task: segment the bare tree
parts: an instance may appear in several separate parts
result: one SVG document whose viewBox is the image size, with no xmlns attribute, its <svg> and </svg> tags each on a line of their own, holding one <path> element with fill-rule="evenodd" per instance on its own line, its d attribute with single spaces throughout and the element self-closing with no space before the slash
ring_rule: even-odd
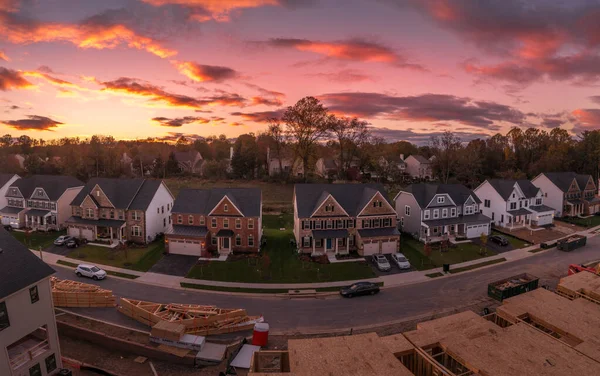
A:
<svg viewBox="0 0 600 376">
<path fill-rule="evenodd" d="M 331 132 L 337 139 L 339 155 L 339 166 L 338 173 L 340 178 L 343 178 L 344 173 L 348 170 L 353 159 L 358 156 L 360 146 L 368 141 L 369 137 L 368 123 L 355 118 L 346 118 L 348 117 L 338 118 L 333 117 L 331 124 Z"/>
<path fill-rule="evenodd" d="M 283 121 L 286 126 L 286 133 L 294 142 L 296 156 L 300 158 L 303 164 L 303 169 L 304 178 L 306 179 L 308 168 L 308 163 L 313 151 L 315 144 L 326 136 L 329 132 L 333 118 L 319 100 L 313 97 L 305 97 L 299 101 L 293 106 L 288 107 L 283 116 Z"/>
<path fill-rule="evenodd" d="M 454 172 L 458 159 L 458 153 L 462 146 L 459 138 L 449 131 L 445 131 L 443 135 L 432 137 L 430 143 L 431 149 L 433 152 L 434 159 L 433 166 L 439 177 L 443 183 L 447 183 L 452 172 Z"/>
<path fill-rule="evenodd" d="M 273 149 L 275 153 L 279 163 L 279 169 L 280 173 L 283 173 L 282 156 L 282 152 L 286 145 L 287 141 L 287 137 L 283 128 L 279 120 L 274 118 L 268 120 L 268 124 L 267 135 L 272 139 Z M 267 169 L 269 162 L 267 159 Z"/>
</svg>

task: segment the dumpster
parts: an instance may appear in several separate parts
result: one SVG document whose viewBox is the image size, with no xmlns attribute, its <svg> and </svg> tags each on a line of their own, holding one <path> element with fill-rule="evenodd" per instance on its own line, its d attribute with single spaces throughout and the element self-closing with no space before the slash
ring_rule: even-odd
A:
<svg viewBox="0 0 600 376">
<path fill-rule="evenodd" d="M 563 239 L 559 240 L 557 243 L 557 248 L 562 251 L 569 252 L 578 248 L 585 246 L 587 242 L 587 237 L 583 235 L 573 235 Z"/>
<path fill-rule="evenodd" d="M 488 296 L 501 302 L 505 299 L 536 289 L 538 288 L 539 278 L 529 274 L 523 273 L 515 276 L 494 282 L 488 285 Z"/>
</svg>

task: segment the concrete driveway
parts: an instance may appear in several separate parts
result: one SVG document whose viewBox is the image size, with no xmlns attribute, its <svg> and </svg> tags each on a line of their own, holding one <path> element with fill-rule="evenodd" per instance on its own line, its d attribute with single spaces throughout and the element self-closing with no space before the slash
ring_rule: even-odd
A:
<svg viewBox="0 0 600 376">
<path fill-rule="evenodd" d="M 165 254 L 150 270 L 150 272 L 169 275 L 178 276 L 186 276 L 190 269 L 196 264 L 198 260 L 198 256 L 193 256 L 170 254 Z"/>
<path fill-rule="evenodd" d="M 373 262 L 371 256 L 364 257 L 366 261 L 375 273 L 377 277 L 385 276 L 387 275 L 394 274 L 405 273 L 417 270 L 412 265 L 410 269 L 400 269 L 398 266 L 393 260 L 389 254 L 385 255 L 387 259 L 391 266 L 391 270 L 387 271 L 380 271 Z"/>
<path fill-rule="evenodd" d="M 74 250 L 77 248 L 69 248 L 65 245 L 61 246 L 53 245 L 43 250 L 43 251 L 63 256 L 66 256 Z"/>
</svg>

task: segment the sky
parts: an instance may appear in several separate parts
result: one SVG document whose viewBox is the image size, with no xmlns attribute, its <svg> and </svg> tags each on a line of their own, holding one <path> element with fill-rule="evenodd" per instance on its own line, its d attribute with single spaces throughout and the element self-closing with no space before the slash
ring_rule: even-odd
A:
<svg viewBox="0 0 600 376">
<path fill-rule="evenodd" d="M 423 144 L 433 135 L 450 130 L 466 141 L 508 131 L 511 127 L 565 128 L 574 135 L 600 126 L 600 0 L 497 0 L 131 0 L 0 0 L 0 133 L 48 139 L 78 136 L 84 138 L 96 134 L 111 135 L 118 139 L 174 138 L 180 135 L 203 136 L 224 134 L 230 138 L 244 133 L 265 131 L 267 119 L 280 116 L 284 110 L 306 96 L 316 96 L 336 115 L 358 117 L 371 123 L 374 133 L 389 141 L 404 140 Z"/>
</svg>

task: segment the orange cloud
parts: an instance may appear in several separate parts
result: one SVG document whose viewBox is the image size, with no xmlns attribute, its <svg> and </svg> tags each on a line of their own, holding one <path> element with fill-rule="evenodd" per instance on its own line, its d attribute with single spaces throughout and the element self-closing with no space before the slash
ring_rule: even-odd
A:
<svg viewBox="0 0 600 376">
<path fill-rule="evenodd" d="M 279 106 L 283 105 L 283 101 L 282 99 L 278 97 L 274 98 L 268 98 L 257 96 L 251 98 L 251 104 L 254 105 L 278 106 Z"/>
<path fill-rule="evenodd" d="M 229 21 L 229 17 L 232 12 L 238 9 L 249 8 L 253 8 L 272 5 L 271 6 L 281 5 L 281 0 L 142 0 L 145 2 L 157 6 L 167 5 L 172 4 L 185 6 L 196 10 L 193 15 L 193 18 L 201 22 L 207 21 L 213 19 L 217 21 Z"/>
<path fill-rule="evenodd" d="M 207 124 L 211 122 L 211 120 L 203 117 L 185 116 L 187 117 L 177 118 L 156 117 L 151 120 L 162 126 L 171 127 L 180 127 L 187 124 Z"/>
<path fill-rule="evenodd" d="M 1 121 L 0 120 L 0 124 L 19 130 L 28 130 L 47 131 L 51 131 L 59 125 L 62 125 L 63 123 L 54 120 L 47 117 L 35 115 L 30 115 L 25 119 Z"/>
<path fill-rule="evenodd" d="M 6 54 L 5 55 L 4 51 L 0 50 L 0 60 L 9 61 L 10 61 L 10 60 Z"/>
<path fill-rule="evenodd" d="M 176 66 L 180 73 L 197 82 L 220 82 L 238 77 L 238 72 L 230 68 L 222 66 L 203 65 L 192 62 L 185 62 L 171 61 Z"/>
<path fill-rule="evenodd" d="M 577 109 L 571 112 L 574 117 L 575 117 L 579 124 L 578 129 L 581 130 L 592 130 L 600 128 L 600 109 Z"/>
<path fill-rule="evenodd" d="M 30 82 L 24 78 L 22 72 L 0 67 L 0 91 L 7 91 L 13 89 L 17 89 L 33 87 L 35 86 Z"/>
</svg>

